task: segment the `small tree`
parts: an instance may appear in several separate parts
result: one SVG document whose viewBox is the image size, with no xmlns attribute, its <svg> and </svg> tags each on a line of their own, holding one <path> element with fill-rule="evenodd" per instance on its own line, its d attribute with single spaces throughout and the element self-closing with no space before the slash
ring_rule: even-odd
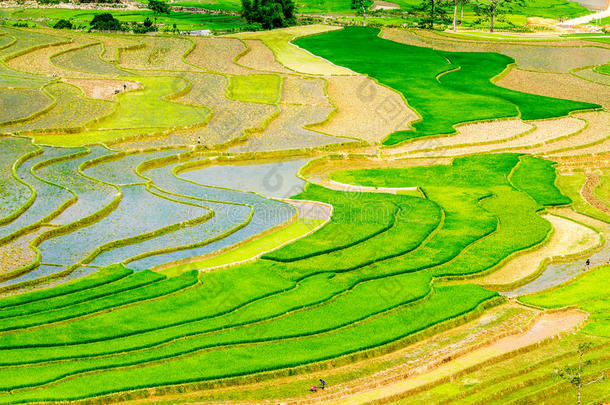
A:
<svg viewBox="0 0 610 405">
<path fill-rule="evenodd" d="M 104 13 L 95 15 L 90 24 L 92 29 L 97 30 L 108 30 L 115 31 L 122 30 L 122 24 L 115 18 L 114 18 L 112 14 L 108 13 Z"/>
<path fill-rule="evenodd" d="M 591 362 L 589 361 L 583 362 L 583 355 L 592 347 L 592 343 L 582 343 L 578 345 L 578 350 L 579 362 L 577 367 L 566 366 L 565 368 L 555 370 L 556 374 L 563 380 L 568 382 L 577 389 L 577 404 L 581 405 L 581 391 L 583 387 L 599 382 L 604 379 L 604 374 L 601 374 L 597 379 L 584 383 L 582 376 L 583 368 Z"/>
<path fill-rule="evenodd" d="M 469 3 L 470 0 L 461 0 L 460 3 L 460 16 L 459 25 L 461 26 L 463 22 L 464 7 L 464 3 L 465 4 Z"/>
<path fill-rule="evenodd" d="M 73 24 L 69 21 L 65 19 L 61 19 L 57 21 L 57 22 L 53 27 L 53 28 L 58 29 L 71 29 L 73 28 Z"/>
<path fill-rule="evenodd" d="M 454 33 L 457 29 L 457 25 L 461 26 L 463 21 L 463 12 L 464 4 L 468 2 L 468 0 L 454 0 L 453 20 L 452 25 Z M 458 7 L 460 10 L 460 17 L 459 24 L 457 22 L 457 15 Z"/>
<path fill-rule="evenodd" d="M 494 26 L 496 18 L 498 18 L 511 11 L 515 5 L 524 6 L 526 2 L 523 0 L 476 0 L 473 4 L 475 13 L 485 19 L 490 21 L 490 32 L 494 32 Z"/>
<path fill-rule="evenodd" d="M 366 26 L 366 15 L 369 8 L 373 5 L 373 1 L 371 0 L 352 0 L 351 3 L 351 9 L 357 10 L 357 11 L 362 13 L 363 17 L 363 26 Z"/>
<path fill-rule="evenodd" d="M 156 27 L 157 21 L 157 17 L 161 14 L 169 15 L 171 12 L 170 6 L 162 0 L 149 0 L 147 7 L 152 11 L 153 11 L 154 19 L 154 24 Z"/>
</svg>

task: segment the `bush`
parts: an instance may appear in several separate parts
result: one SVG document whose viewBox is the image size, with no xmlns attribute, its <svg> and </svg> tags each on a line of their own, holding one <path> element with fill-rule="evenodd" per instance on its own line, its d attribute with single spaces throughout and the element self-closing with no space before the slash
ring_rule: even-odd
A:
<svg viewBox="0 0 610 405">
<path fill-rule="evenodd" d="M 72 23 L 69 21 L 64 19 L 60 19 L 53 27 L 53 28 L 58 29 L 72 29 L 73 27 Z"/>
<path fill-rule="evenodd" d="M 148 17 L 144 22 L 143 24 L 133 23 L 131 25 L 131 31 L 135 34 L 144 34 L 149 32 L 153 32 L 157 31 L 157 29 L 152 23 Z M 150 23 L 151 24 L 147 25 L 149 21 Z"/>
<path fill-rule="evenodd" d="M 115 18 L 112 14 L 108 13 L 103 13 L 101 14 L 97 14 L 93 19 L 90 24 L 92 29 L 96 30 L 119 31 L 124 29 L 120 21 Z"/>
<path fill-rule="evenodd" d="M 265 29 L 270 29 L 284 27 L 297 24 L 294 14 L 294 4 L 292 0 L 242 0 L 242 15 L 249 24 L 258 23 Z"/>
</svg>

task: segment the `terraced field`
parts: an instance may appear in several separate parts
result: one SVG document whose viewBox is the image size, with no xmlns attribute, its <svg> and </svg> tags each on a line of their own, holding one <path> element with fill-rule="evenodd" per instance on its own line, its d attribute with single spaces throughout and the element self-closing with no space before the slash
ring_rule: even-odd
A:
<svg viewBox="0 0 610 405">
<path fill-rule="evenodd" d="M 610 214 L 607 84 L 583 72 L 607 62 L 608 48 L 602 44 L 591 51 L 580 38 L 557 40 L 562 46 L 458 38 L 432 32 L 312 25 L 210 38 L 162 35 L 143 36 L 0 27 L 0 108 L 0 145 L 0 403 L 89 402 L 458 403 L 569 403 L 574 389 L 556 377 L 555 369 L 578 363 L 578 344 L 592 343 L 583 375 L 587 383 L 608 372 L 608 279 Z M 583 403 L 610 401 L 607 379 L 583 388 Z M 542 82 L 514 79 L 554 75 L 565 91 L 547 89 Z M 308 390 L 322 378 L 329 384 L 315 393 Z"/>
</svg>

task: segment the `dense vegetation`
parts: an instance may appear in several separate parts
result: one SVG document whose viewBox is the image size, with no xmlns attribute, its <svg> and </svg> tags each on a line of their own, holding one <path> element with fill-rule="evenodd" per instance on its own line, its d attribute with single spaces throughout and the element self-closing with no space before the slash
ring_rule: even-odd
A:
<svg viewBox="0 0 610 405">
<path fill-rule="evenodd" d="M 257 24 L 264 29 L 269 29 L 285 27 L 296 23 L 295 12 L 295 7 L 292 0 L 242 0 L 242 9 L 241 14 L 249 24 Z"/>
</svg>

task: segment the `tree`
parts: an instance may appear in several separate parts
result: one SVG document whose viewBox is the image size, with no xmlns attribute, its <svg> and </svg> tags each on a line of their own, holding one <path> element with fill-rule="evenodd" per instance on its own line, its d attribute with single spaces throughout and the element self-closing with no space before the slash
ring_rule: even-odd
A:
<svg viewBox="0 0 610 405">
<path fill-rule="evenodd" d="M 513 5 L 525 6 L 525 0 L 477 0 L 473 3 L 476 14 L 490 21 L 490 32 L 494 32 L 494 25 L 496 18 L 512 10 Z"/>
<path fill-rule="evenodd" d="M 65 19 L 61 19 L 57 21 L 57 22 L 53 27 L 53 28 L 58 29 L 71 29 L 73 28 L 73 24 L 69 21 Z"/>
<path fill-rule="evenodd" d="M 108 13 L 104 13 L 95 15 L 90 24 L 92 29 L 99 30 L 108 30 L 115 31 L 122 30 L 122 24 L 115 18 L 114 18 L 112 14 Z"/>
<path fill-rule="evenodd" d="M 264 29 L 270 29 L 284 27 L 295 24 L 296 20 L 294 14 L 294 4 L 292 0 L 242 0 L 242 15 L 250 25 L 255 26 L 258 24 Z"/>
<path fill-rule="evenodd" d="M 366 26 L 366 13 L 369 8 L 373 5 L 373 1 L 371 0 L 352 0 L 351 3 L 351 9 L 353 9 L 357 10 L 362 13 L 363 17 L 363 26 Z"/>
<path fill-rule="evenodd" d="M 444 24 L 444 19 L 447 13 L 443 7 L 443 3 L 439 0 L 422 0 L 417 10 L 422 13 L 427 14 L 427 17 L 422 18 L 422 25 L 430 29 L 434 29 L 434 22 L 438 15 L 440 16 Z"/>
<path fill-rule="evenodd" d="M 461 26 L 463 22 L 464 4 L 468 3 L 470 1 L 468 0 L 461 0 L 460 3 L 460 18 L 459 25 Z"/>
<path fill-rule="evenodd" d="M 157 19 L 158 15 L 163 14 L 169 15 L 171 12 L 170 6 L 162 0 L 149 0 L 147 7 L 152 11 L 153 11 L 154 19 L 154 25 L 158 24 L 157 23 Z"/>
<path fill-rule="evenodd" d="M 458 23 L 457 22 L 457 14 L 458 6 L 460 9 L 460 17 L 459 24 L 461 27 L 463 20 L 463 12 L 464 4 L 468 2 L 468 0 L 454 0 L 453 20 L 452 25 L 454 33 L 455 32 L 457 28 Z"/>
<path fill-rule="evenodd" d="M 577 404 L 581 405 L 581 393 L 582 387 L 590 385 L 601 381 L 604 377 L 603 372 L 598 378 L 583 384 L 582 372 L 584 367 L 590 363 L 590 361 L 583 362 L 583 355 L 592 347 L 592 343 L 580 343 L 578 347 L 579 362 L 577 367 L 566 366 L 565 368 L 555 370 L 555 372 L 560 378 L 574 386 L 577 390 Z"/>
</svg>

